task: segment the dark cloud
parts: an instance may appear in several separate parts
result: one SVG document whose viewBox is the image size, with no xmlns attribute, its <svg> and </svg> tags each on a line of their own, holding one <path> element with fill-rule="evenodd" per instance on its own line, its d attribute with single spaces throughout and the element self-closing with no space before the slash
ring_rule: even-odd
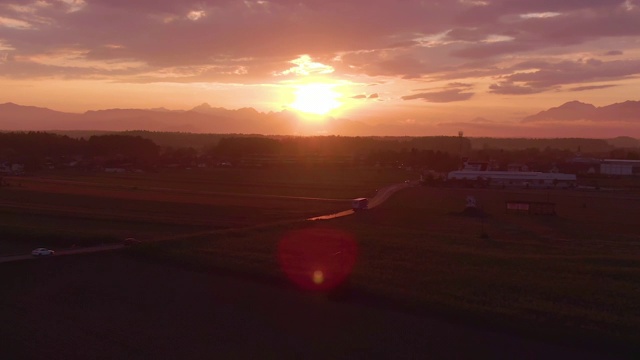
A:
<svg viewBox="0 0 640 360">
<path fill-rule="evenodd" d="M 506 1 L 492 1 L 486 6 L 476 6 L 463 12 L 458 18 L 458 23 L 466 26 L 457 28 L 446 34 L 449 39 L 469 42 L 467 46 L 452 52 L 452 55 L 467 58 L 484 58 L 531 51 L 536 51 L 552 47 L 581 44 L 597 39 L 608 37 L 640 36 L 640 6 L 630 6 L 624 1 L 539 1 Z M 492 36 L 506 37 L 501 41 L 481 41 Z"/>
<path fill-rule="evenodd" d="M 479 32 L 473 28 L 455 28 L 446 33 L 446 40 L 458 40 L 462 41 L 475 42 L 483 40 L 487 37 L 483 32 Z"/>
<path fill-rule="evenodd" d="M 447 84 L 447 87 L 454 88 L 472 88 L 473 86 L 473 84 L 468 83 L 455 82 Z"/>
<path fill-rule="evenodd" d="M 363 100 L 366 99 L 378 99 L 379 97 L 380 96 L 376 93 L 372 93 L 374 94 L 365 95 L 367 94 L 361 94 L 350 97 L 353 99 Z"/>
<path fill-rule="evenodd" d="M 556 90 L 562 86 L 571 84 L 590 83 L 605 80 L 619 80 L 628 78 L 632 76 L 640 75 L 640 60 L 619 60 L 606 62 L 601 60 L 589 58 L 577 61 L 564 61 L 555 63 L 535 60 L 516 64 L 511 69 L 513 73 L 501 76 L 499 82 L 490 86 L 490 93 L 518 95 L 538 93 L 551 90 Z M 599 85 L 595 86 L 574 87 L 569 91 L 581 91 L 608 88 L 616 85 Z"/>
<path fill-rule="evenodd" d="M 475 59 L 492 57 L 534 49 L 535 48 L 533 44 L 521 43 L 510 41 L 503 41 L 501 42 L 489 43 L 471 46 L 458 50 L 452 51 L 452 56 Z"/>
<path fill-rule="evenodd" d="M 609 88 L 617 86 L 617 85 L 610 84 L 606 84 L 604 85 L 598 85 L 586 86 L 574 87 L 567 90 L 570 91 L 577 92 L 582 91 L 597 90 Z"/>
<path fill-rule="evenodd" d="M 445 90 L 456 90 L 463 91 L 468 90 L 474 87 L 474 85 L 469 83 L 456 82 L 452 82 L 445 85 L 441 87 L 437 88 L 434 89 L 433 87 L 427 88 L 421 88 L 415 89 L 412 91 L 421 92 L 425 92 L 429 93 L 436 89 L 444 91 Z"/>
<path fill-rule="evenodd" d="M 15 79 L 30 79 L 47 78 L 53 76 L 63 79 L 94 79 L 113 80 L 130 76 L 134 76 L 139 73 L 142 69 L 125 67 L 119 68 L 104 69 L 98 68 L 44 64 L 33 62 L 16 60 L 13 55 L 8 55 L 6 59 L 0 58 L 0 73 Z"/>
<path fill-rule="evenodd" d="M 0 17 L 8 13 L 34 25 L 33 31 L 22 31 L 0 26 L 0 39 L 5 39 L 21 56 L 42 55 L 55 51 L 80 50 L 87 59 L 99 61 L 126 60 L 141 61 L 158 68 L 202 65 L 238 59 L 253 59 L 254 63 L 280 61 L 282 66 L 302 54 L 309 54 L 317 59 L 324 57 L 331 59 L 339 52 L 379 49 L 406 48 L 416 45 L 415 34 L 439 31 L 453 15 L 457 6 L 444 6 L 436 1 L 410 1 L 399 3 L 389 0 L 377 1 L 375 7 L 364 1 L 249 1 L 190 0 L 186 1 L 150 0 L 86 0 L 86 5 L 74 13 L 60 1 L 54 1 L 55 6 L 36 6 L 34 2 L 16 0 L 9 3 L 31 6 L 31 12 L 18 13 L 13 7 L 0 5 Z M 418 77 L 420 73 L 406 73 L 404 77 Z M 198 14 L 189 18 L 192 11 Z"/>
<path fill-rule="evenodd" d="M 577 12 L 581 11 L 592 12 L 601 12 L 617 8 L 624 4 L 625 0 L 568 0 L 564 1 L 548 0 L 533 1 L 527 0 L 495 0 L 491 1 L 487 1 L 485 5 L 471 5 L 457 16 L 457 23 L 467 25 L 483 25 L 489 23 L 496 23 L 502 18 L 512 15 L 517 15 L 534 13 L 555 12 Z"/>
<path fill-rule="evenodd" d="M 374 76 L 378 76 L 382 75 L 387 76 L 400 76 L 406 79 L 418 78 L 427 73 L 430 66 L 429 60 L 419 58 L 408 55 L 403 55 L 391 58 L 383 59 L 376 59 L 376 61 L 368 64 L 363 68 L 367 74 Z"/>
<path fill-rule="evenodd" d="M 622 52 L 624 51 L 616 50 L 612 50 L 602 54 L 605 56 L 617 56 L 625 54 Z"/>
<path fill-rule="evenodd" d="M 515 82 L 524 83 L 531 87 L 538 88 L 547 88 L 565 84 L 586 83 L 601 80 L 622 79 L 634 75 L 640 74 L 640 60 L 621 60 L 606 62 L 595 59 L 587 59 L 579 61 L 566 61 L 555 63 L 547 63 L 537 71 L 516 73 L 505 77 L 509 82 Z"/>
<path fill-rule="evenodd" d="M 530 86 L 524 85 L 518 85 L 508 81 L 503 81 L 498 83 L 490 85 L 489 88 L 489 93 L 508 95 L 522 95 L 533 94 L 543 92 L 549 90 L 548 88 L 535 88 Z"/>
<path fill-rule="evenodd" d="M 464 101 L 469 99 L 475 94 L 471 92 L 462 92 L 465 90 L 457 89 L 451 89 L 453 90 L 448 90 L 433 92 L 425 92 L 406 96 L 402 96 L 402 100 L 414 100 L 418 99 L 423 100 L 428 102 L 439 103 L 444 103 L 460 101 Z"/>
<path fill-rule="evenodd" d="M 535 54 L 541 50 L 573 44 L 586 44 L 593 40 L 640 36 L 640 6 L 627 6 L 623 0 L 539 0 L 493 0 L 485 3 L 466 1 L 409 0 L 405 1 L 273 0 L 258 1 L 206 0 L 85 0 L 83 7 L 58 0 L 43 2 L 29 0 L 5 0 L 0 3 L 0 16 L 24 22 L 32 28 L 25 30 L 0 25 L 0 46 L 10 47 L 11 56 L 25 63 L 63 52 L 73 52 L 78 59 L 105 63 L 140 62 L 139 71 L 130 81 L 212 81 L 241 83 L 273 80 L 273 75 L 291 67 L 290 61 L 304 54 L 335 68 L 335 76 L 362 75 L 411 79 L 439 79 L 462 80 L 475 77 L 508 76 L 503 80 L 519 86 L 538 89 L 553 86 L 553 81 L 536 80 L 545 76 L 543 69 L 532 79 L 518 79 L 518 74 L 502 63 L 515 54 Z M 49 76 L 57 76 L 59 72 L 70 73 L 72 65 L 48 65 Z M 635 73 L 628 68 L 617 76 L 613 68 L 598 75 L 608 80 Z M 100 72 L 109 66 L 97 67 L 88 72 L 85 67 L 76 73 Z M 605 54 L 611 56 L 624 54 L 622 49 Z M 520 15 L 532 13 L 552 15 L 524 17 Z M 565 79 L 556 83 L 574 83 L 576 79 Z M 28 12 L 11 5 L 28 6 Z M 45 77 L 47 72 L 38 70 L 35 74 Z M 168 76 L 148 75 L 158 71 Z M 103 76 L 111 76 L 111 71 L 104 70 Z M 4 71 L 3 76 L 15 76 Z"/>
</svg>

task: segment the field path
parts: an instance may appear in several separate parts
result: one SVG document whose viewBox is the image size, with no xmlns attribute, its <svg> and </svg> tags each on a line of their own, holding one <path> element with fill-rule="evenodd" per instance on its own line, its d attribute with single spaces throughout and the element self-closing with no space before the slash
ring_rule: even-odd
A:
<svg viewBox="0 0 640 360">
<path fill-rule="evenodd" d="M 103 245 L 63 250 L 55 250 L 55 257 L 65 256 L 72 255 L 85 254 L 116 250 L 124 248 L 125 246 L 121 244 L 105 244 Z M 39 257 L 35 257 L 31 255 L 10 255 L 0 257 L 0 263 L 27 260 L 39 259 Z"/>
<path fill-rule="evenodd" d="M 372 208 L 376 207 L 380 205 L 396 192 L 411 186 L 415 186 L 415 183 L 401 183 L 397 184 L 393 184 L 378 190 L 376 194 L 373 198 L 369 199 L 368 207 Z M 312 221 L 321 220 L 328 220 L 351 215 L 355 213 L 352 209 L 332 214 L 313 217 L 306 220 Z"/>
<path fill-rule="evenodd" d="M 416 183 L 408 183 L 404 182 L 387 186 L 378 190 L 375 196 L 369 200 L 369 208 L 373 208 L 380 205 L 396 192 L 411 186 L 415 186 Z M 56 257 L 64 255 L 76 255 L 121 249 L 125 246 L 119 244 L 112 244 L 108 246 L 97 246 L 68 250 L 56 250 Z M 166 237 L 154 239 L 148 241 L 167 241 L 185 239 L 193 237 L 218 233 L 230 230 L 228 229 L 220 230 L 218 229 L 178 235 L 171 235 Z M 350 215 L 354 214 L 353 210 L 349 209 L 341 212 L 305 219 L 309 221 L 324 220 L 328 220 Z M 0 256 L 0 263 L 17 261 L 34 260 L 39 259 L 28 254 L 16 255 Z M 346 205 L 349 200 L 345 199 L 327 199 L 303 197 L 282 196 L 268 195 L 261 195 L 261 197 L 270 198 L 274 197 L 309 200 L 320 200 L 336 202 L 345 202 Z M 251 228 L 259 227 L 270 226 L 286 223 L 304 221 L 304 219 L 294 220 L 282 221 L 256 225 Z M 54 183 L 74 184 L 78 186 L 78 183 L 65 180 L 53 180 Z M 25 206 L 18 204 L 9 204 L 15 207 L 20 207 Z M 238 194 L 240 196 L 252 196 L 254 195 Z M 223 194 L 233 196 L 236 194 Z M 45 183 L 51 183 L 48 179 Z M 36 179 L 36 183 L 41 182 Z M 172 191 L 171 189 L 162 189 Z"/>
</svg>

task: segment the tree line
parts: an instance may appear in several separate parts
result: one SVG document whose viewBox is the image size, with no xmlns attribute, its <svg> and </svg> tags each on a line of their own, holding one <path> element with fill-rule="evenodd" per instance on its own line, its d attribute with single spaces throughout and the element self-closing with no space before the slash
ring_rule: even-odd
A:
<svg viewBox="0 0 640 360">
<path fill-rule="evenodd" d="M 194 143 L 173 142 L 174 146 L 160 145 L 145 135 L 150 132 L 103 134 L 81 137 L 41 132 L 0 133 L 0 163 L 22 163 L 29 170 L 36 170 L 51 162 L 94 159 L 105 166 L 116 166 L 120 164 L 128 164 L 136 167 L 169 164 L 192 166 L 199 162 L 222 160 L 238 165 L 243 158 L 260 156 L 271 157 L 322 156 L 326 157 L 337 156 L 350 159 L 348 163 L 353 165 L 410 167 L 444 172 L 461 168 L 463 158 L 479 161 L 492 162 L 503 168 L 510 163 L 528 164 L 531 170 L 548 171 L 551 166 L 561 165 L 569 159 L 581 156 L 589 156 L 598 158 L 639 159 L 639 149 L 613 147 L 595 139 L 570 139 L 561 144 L 576 146 L 572 149 L 549 146 L 559 141 L 542 142 L 547 147 L 509 148 L 500 148 L 487 145 L 477 148 L 471 145 L 479 140 L 460 137 L 357 137 L 325 136 L 305 137 L 283 136 L 278 137 L 239 135 L 196 134 L 198 141 Z M 174 137 L 185 140 L 190 138 L 190 134 L 174 133 Z M 170 137 L 169 133 L 158 133 L 165 137 Z M 526 144 L 531 139 L 521 139 Z M 516 140 L 509 138 L 509 144 Z"/>
</svg>

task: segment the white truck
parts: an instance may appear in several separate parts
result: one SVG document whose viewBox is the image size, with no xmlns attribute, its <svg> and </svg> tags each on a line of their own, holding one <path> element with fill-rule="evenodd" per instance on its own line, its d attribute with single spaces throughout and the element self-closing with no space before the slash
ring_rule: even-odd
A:
<svg viewBox="0 0 640 360">
<path fill-rule="evenodd" d="M 352 209 L 355 211 L 365 210 L 368 209 L 368 204 L 369 202 L 367 198 L 357 198 L 352 200 Z"/>
</svg>

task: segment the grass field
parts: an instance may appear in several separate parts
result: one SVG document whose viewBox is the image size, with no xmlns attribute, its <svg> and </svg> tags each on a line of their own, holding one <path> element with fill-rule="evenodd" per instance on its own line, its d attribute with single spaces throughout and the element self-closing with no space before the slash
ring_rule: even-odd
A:
<svg viewBox="0 0 640 360">
<path fill-rule="evenodd" d="M 313 167 L 283 167 L 279 168 L 216 168 L 185 170 L 165 170 L 155 173 L 90 173 L 55 171 L 41 173 L 46 179 L 80 183 L 102 188 L 111 187 L 136 189 L 243 194 L 347 199 L 359 196 L 367 196 L 374 192 L 376 188 L 393 183 L 401 182 L 411 176 L 416 180 L 419 176 L 400 169 Z"/>
<path fill-rule="evenodd" d="M 151 246 L 141 251 L 154 257 L 204 269 L 214 269 L 284 281 L 285 277 L 278 261 L 281 241 L 292 232 L 340 233 L 357 241 L 358 257 L 350 281 L 352 288 L 392 300 L 411 309 L 516 328 L 520 331 L 542 333 L 547 337 L 596 339 L 600 342 L 634 344 L 640 336 L 640 234 L 635 222 L 640 199 L 617 193 L 563 191 L 537 191 L 471 190 L 415 187 L 397 194 L 381 207 L 353 216 L 320 223 L 301 223 L 254 230 L 220 232 L 180 242 Z M 507 214 L 504 209 L 506 200 L 554 201 L 558 215 L 549 217 Z M 461 216 L 468 195 L 474 196 L 488 216 L 484 218 Z"/>
<path fill-rule="evenodd" d="M 234 168 L 153 173 L 106 174 L 65 172 L 48 172 L 27 177 L 5 177 L 3 181 L 9 185 L 0 188 L 0 253 L 21 253 L 35 246 L 62 247 L 120 241 L 127 236 L 150 240 L 219 229 L 239 228 L 289 220 L 297 220 L 343 210 L 350 206 L 349 198 L 373 194 L 378 187 L 405 179 L 407 173 L 396 169 L 384 171 L 365 169 L 238 169 Z"/>
<path fill-rule="evenodd" d="M 622 191 L 604 191 L 459 189 L 414 187 L 402 191 L 378 208 L 330 221 L 306 222 L 301 219 L 346 209 L 350 198 L 373 195 L 378 188 L 413 177 L 398 169 L 284 169 L 218 169 L 178 173 L 65 175 L 60 173 L 44 176 L 6 179 L 11 186 L 0 188 L 0 250 L 4 253 L 25 251 L 36 246 L 65 246 L 115 241 L 131 236 L 150 240 L 175 237 L 181 240 L 147 244 L 134 251 L 143 257 L 199 269 L 219 271 L 287 283 L 280 259 L 300 257 L 295 271 L 319 283 L 331 276 L 331 270 L 316 276 L 316 270 L 341 258 L 282 248 L 282 240 L 298 233 L 301 242 L 312 241 L 317 252 L 342 253 L 322 245 L 324 236 L 332 245 L 351 238 L 358 248 L 349 283 L 352 289 L 386 299 L 405 308 L 486 324 L 494 323 L 523 331 L 546 333 L 548 337 L 593 339 L 631 344 L 640 339 L 640 234 L 637 224 L 640 196 Z M 505 213 L 505 202 L 512 200 L 555 202 L 557 216 L 530 216 Z M 462 216 L 466 196 L 474 196 L 487 217 Z"/>
</svg>

